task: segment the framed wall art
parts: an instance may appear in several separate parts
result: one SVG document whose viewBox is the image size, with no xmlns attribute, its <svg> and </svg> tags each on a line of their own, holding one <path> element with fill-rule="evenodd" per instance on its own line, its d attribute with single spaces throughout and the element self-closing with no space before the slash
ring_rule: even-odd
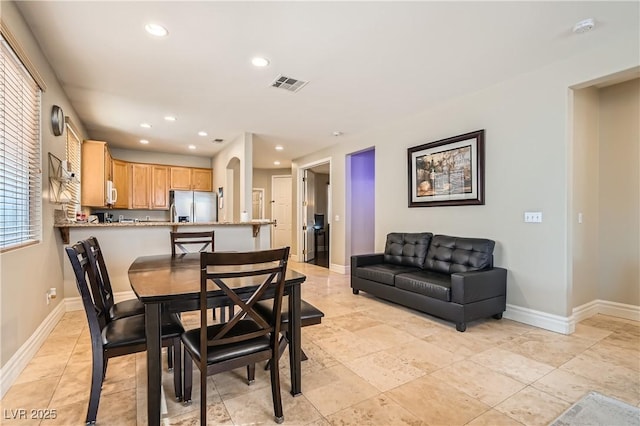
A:
<svg viewBox="0 0 640 426">
<path fill-rule="evenodd" d="M 413 147 L 408 149 L 408 207 L 419 207 L 467 205 L 484 205 L 484 139 L 485 133 L 484 129 Z"/>
</svg>

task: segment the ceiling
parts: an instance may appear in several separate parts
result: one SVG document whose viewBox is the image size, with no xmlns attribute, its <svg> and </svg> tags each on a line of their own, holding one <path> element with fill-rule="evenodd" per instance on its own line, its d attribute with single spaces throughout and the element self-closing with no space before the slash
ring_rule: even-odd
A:
<svg viewBox="0 0 640 426">
<path fill-rule="evenodd" d="M 372 131 L 385 124 L 425 110 L 448 99 L 476 91 L 519 74 L 558 61 L 595 44 L 606 44 L 621 30 L 639 35 L 639 2 L 302 2 L 60 1 L 20 1 L 15 3 L 36 37 L 90 138 L 107 141 L 114 147 L 210 157 L 244 132 L 254 133 L 254 166 L 264 168 L 290 167 L 291 160 Z M 269 86 L 279 74 L 310 82 L 296 93 Z M 158 40 L 146 33 L 143 26 L 152 21 L 168 28 L 169 36 Z M 597 28 L 585 34 L 573 34 L 571 30 L 576 21 L 594 17 Z M 254 56 L 268 57 L 271 65 L 259 69 L 250 63 Z M 168 123 L 162 117 L 173 114 L 178 121 Z M 142 122 L 153 124 L 149 130 L 139 126 Z M 140 145 L 139 139 L 149 139 L 149 145 Z M 205 137 L 196 135 L 201 129 L 209 134 Z M 276 144 L 285 149 L 275 152 Z"/>
</svg>

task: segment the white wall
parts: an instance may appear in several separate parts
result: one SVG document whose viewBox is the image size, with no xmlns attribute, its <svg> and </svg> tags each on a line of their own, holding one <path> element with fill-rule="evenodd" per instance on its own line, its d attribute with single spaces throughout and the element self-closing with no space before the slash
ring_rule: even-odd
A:
<svg viewBox="0 0 640 426">
<path fill-rule="evenodd" d="M 23 344 L 28 340 L 43 321 L 64 300 L 63 277 L 62 267 L 64 262 L 68 262 L 63 252 L 61 240 L 58 230 L 53 228 L 55 206 L 49 203 L 48 188 L 48 152 L 54 153 L 58 158 L 65 158 L 65 135 L 57 137 L 53 135 L 50 123 L 50 116 L 52 105 L 59 105 L 78 127 L 82 125 L 49 65 L 13 2 L 2 1 L 2 20 L 19 42 L 31 61 L 46 83 L 48 89 L 42 95 L 41 107 L 42 111 L 41 126 L 42 141 L 41 158 L 43 199 L 42 210 L 42 243 L 0 254 L 0 366 L 5 367 L 9 361 Z M 58 297 L 47 306 L 45 295 L 50 286 L 58 289 Z M 81 137 L 85 134 L 84 129 L 80 127 Z"/>
<path fill-rule="evenodd" d="M 573 187 L 569 223 L 573 230 L 572 247 L 572 307 L 577 307 L 597 299 L 599 251 L 598 240 L 599 216 L 599 162 L 598 158 L 599 134 L 599 98 L 598 89 L 594 87 L 583 89 L 575 90 L 573 94 L 574 125 L 573 146 Z M 582 215 L 582 223 L 578 223 L 578 215 Z"/>
<path fill-rule="evenodd" d="M 600 89 L 599 158 L 600 162 L 599 187 L 599 276 L 598 299 L 640 306 L 640 199 L 638 189 L 640 185 L 640 79 L 634 80 Z"/>
<path fill-rule="evenodd" d="M 213 158 L 213 188 L 215 192 L 220 187 L 224 188 L 225 207 L 219 216 L 219 221 L 227 220 L 232 221 L 233 217 L 223 217 L 228 207 L 229 201 L 233 201 L 233 197 L 235 185 L 239 185 L 239 191 L 235 192 L 240 196 L 239 205 L 240 211 L 251 211 L 252 201 L 253 170 L 252 166 L 253 162 L 253 135 L 250 133 L 246 133 L 229 143 L 226 147 Z M 234 188 L 229 187 L 233 180 L 227 172 L 227 167 L 230 161 L 235 158 L 239 159 L 240 164 L 239 173 L 239 183 L 234 183 Z"/>
<path fill-rule="evenodd" d="M 125 161 L 179 166 L 189 167 L 212 168 L 212 158 L 206 156 L 184 155 L 162 153 L 147 151 L 115 148 L 108 145 L 113 158 Z"/>
<path fill-rule="evenodd" d="M 571 121 L 569 103 L 569 87 L 638 66 L 639 41 L 637 35 L 629 32 L 604 46 L 595 46 L 563 61 L 530 72 L 475 93 L 451 100 L 423 113 L 383 126 L 367 134 L 344 138 L 338 146 L 293 161 L 294 180 L 298 179 L 297 166 L 331 156 L 333 168 L 332 177 L 334 214 L 343 215 L 345 208 L 345 156 L 373 145 L 376 150 L 376 193 L 385 195 L 376 199 L 376 249 L 382 251 L 386 233 L 393 231 L 423 231 L 473 237 L 486 237 L 496 241 L 495 263 L 508 269 L 508 304 L 565 317 L 571 313 L 569 277 L 570 268 L 569 253 L 568 207 L 569 179 Z M 479 129 L 486 129 L 485 206 L 411 208 L 407 207 L 407 148 Z M 332 223 L 331 262 L 347 266 L 349 261 L 345 253 L 345 229 L 344 220 Z M 544 220 L 542 224 L 524 224 L 522 215 L 524 211 L 542 211 Z"/>
</svg>

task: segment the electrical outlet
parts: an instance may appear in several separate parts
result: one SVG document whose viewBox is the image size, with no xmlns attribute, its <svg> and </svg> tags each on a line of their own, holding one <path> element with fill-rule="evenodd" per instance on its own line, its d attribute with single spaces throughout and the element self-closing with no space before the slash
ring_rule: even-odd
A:
<svg viewBox="0 0 640 426">
<path fill-rule="evenodd" d="M 524 215 L 524 222 L 527 223 L 541 223 L 542 221 L 542 212 L 525 212 Z"/>
</svg>

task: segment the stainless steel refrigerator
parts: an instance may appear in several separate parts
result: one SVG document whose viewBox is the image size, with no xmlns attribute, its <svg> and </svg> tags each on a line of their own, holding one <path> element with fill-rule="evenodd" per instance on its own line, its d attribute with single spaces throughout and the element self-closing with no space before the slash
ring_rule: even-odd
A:
<svg viewBox="0 0 640 426">
<path fill-rule="evenodd" d="M 217 222 L 218 213 L 217 192 L 186 191 L 176 191 L 170 191 L 170 220 L 174 222 Z"/>
</svg>

